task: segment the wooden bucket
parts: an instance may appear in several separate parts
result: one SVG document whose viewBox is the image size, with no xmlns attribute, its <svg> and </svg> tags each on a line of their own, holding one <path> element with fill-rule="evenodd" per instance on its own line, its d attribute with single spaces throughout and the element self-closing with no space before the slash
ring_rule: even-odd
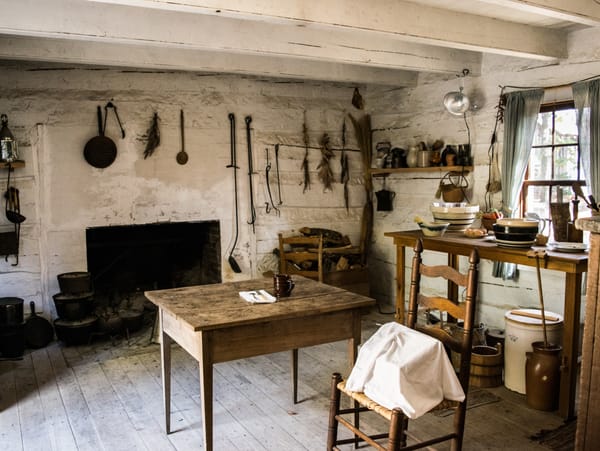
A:
<svg viewBox="0 0 600 451">
<path fill-rule="evenodd" d="M 502 346 L 498 343 L 496 347 L 486 346 L 473 346 L 471 357 L 470 376 L 469 383 L 471 387 L 476 387 L 485 388 L 494 387 L 502 385 L 503 359 Z"/>
</svg>

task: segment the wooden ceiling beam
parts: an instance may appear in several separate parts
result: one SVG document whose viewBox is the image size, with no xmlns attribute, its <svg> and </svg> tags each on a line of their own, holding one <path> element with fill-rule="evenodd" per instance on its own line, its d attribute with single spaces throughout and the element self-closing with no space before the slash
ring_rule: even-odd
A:
<svg viewBox="0 0 600 451">
<path fill-rule="evenodd" d="M 459 74 L 463 68 L 468 68 L 474 76 L 480 73 L 481 57 L 480 53 L 439 47 L 432 47 L 405 41 L 378 33 L 356 33 L 344 28 L 328 29 L 310 24 L 269 23 L 175 11 L 106 4 L 76 0 L 46 0 L 42 3 L 31 0 L 21 0 L 0 14 L 0 33 L 9 36 L 26 36 L 94 42 L 102 42 L 153 47 L 167 47 L 180 49 L 201 51 L 288 58 L 295 58 L 320 62 L 360 65 L 379 68 Z"/>
<path fill-rule="evenodd" d="M 596 26 L 600 25 L 600 4 L 591 0 L 479 0 L 489 3 L 526 12 L 533 13 L 548 17 L 590 26 Z"/>
<path fill-rule="evenodd" d="M 92 3 L 116 4 L 167 10 L 177 10 L 201 14 L 234 17 L 251 21 L 274 22 L 291 22 L 318 27 L 347 29 L 357 33 L 381 33 L 409 41 L 439 46 L 546 60 L 567 57 L 566 33 L 560 30 L 544 28 L 443 9 L 401 0 L 310 0 L 267 1 L 245 0 L 87 0 Z"/>
<path fill-rule="evenodd" d="M 418 74 L 416 72 L 348 64 L 340 64 L 322 61 L 313 61 L 308 65 L 304 59 L 267 56 L 257 56 L 229 53 L 204 51 L 182 48 L 153 47 L 105 42 L 85 42 L 67 39 L 55 39 L 19 36 L 2 36 L 0 40 L 0 59 L 11 60 L 38 61 L 82 65 L 108 66 L 126 68 L 183 71 L 193 71 L 215 73 L 227 73 L 299 80 L 327 81 L 356 84 L 370 84 L 399 87 L 416 87 Z"/>
</svg>

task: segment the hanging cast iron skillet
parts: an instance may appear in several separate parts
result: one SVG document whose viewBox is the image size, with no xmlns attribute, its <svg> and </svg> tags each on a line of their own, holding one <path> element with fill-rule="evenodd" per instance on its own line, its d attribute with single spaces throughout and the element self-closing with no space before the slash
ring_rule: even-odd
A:
<svg viewBox="0 0 600 451">
<path fill-rule="evenodd" d="M 30 302 L 31 313 L 30 317 L 26 320 L 24 327 L 25 341 L 28 347 L 36 349 L 45 347 L 51 342 L 54 336 L 54 331 L 52 326 L 49 321 L 36 314 L 34 301 Z"/>
<path fill-rule="evenodd" d="M 99 135 L 90 139 L 86 144 L 84 150 L 84 157 L 89 164 L 97 168 L 106 168 L 112 164 L 116 158 L 117 150 L 115 143 L 109 138 L 104 135 L 104 130 L 102 124 L 102 114 L 101 107 L 99 105 L 97 109 L 98 131 Z"/>
</svg>

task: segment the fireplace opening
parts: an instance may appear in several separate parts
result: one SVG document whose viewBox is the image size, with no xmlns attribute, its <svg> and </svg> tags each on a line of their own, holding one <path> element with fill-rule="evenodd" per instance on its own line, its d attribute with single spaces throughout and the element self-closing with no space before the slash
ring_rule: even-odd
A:
<svg viewBox="0 0 600 451">
<path fill-rule="evenodd" d="M 86 229 L 87 260 L 88 270 L 91 274 L 94 292 L 94 301 L 99 308 L 120 308 L 123 303 L 143 299 L 143 292 L 148 290 L 172 288 L 221 282 L 220 226 L 218 221 L 160 223 L 118 226 L 94 227 Z"/>
</svg>

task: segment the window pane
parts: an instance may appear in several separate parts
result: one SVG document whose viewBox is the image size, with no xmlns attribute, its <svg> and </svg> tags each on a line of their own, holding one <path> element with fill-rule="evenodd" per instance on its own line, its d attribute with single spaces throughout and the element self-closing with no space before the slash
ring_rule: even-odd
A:
<svg viewBox="0 0 600 451">
<path fill-rule="evenodd" d="M 554 163 L 555 167 L 555 173 L 554 178 L 557 180 L 573 179 L 573 180 L 577 179 L 577 146 L 568 146 L 564 147 L 560 147 L 555 149 Z"/>
<path fill-rule="evenodd" d="M 549 191 L 549 186 L 528 186 L 527 191 L 527 212 L 533 212 L 538 214 L 542 218 L 549 218 L 549 201 L 548 197 Z"/>
<path fill-rule="evenodd" d="M 552 144 L 552 112 L 548 112 L 546 113 L 539 113 L 537 123 L 533 144 L 534 146 L 543 145 L 548 145 Z"/>
<path fill-rule="evenodd" d="M 555 144 L 569 144 L 577 142 L 578 131 L 576 125 L 576 110 L 572 109 L 567 110 L 560 110 L 555 112 Z"/>
<path fill-rule="evenodd" d="M 529 166 L 528 180 L 550 180 L 552 177 L 552 152 L 550 147 L 545 147 L 541 148 L 536 148 L 532 149 L 530 157 Z"/>
</svg>

